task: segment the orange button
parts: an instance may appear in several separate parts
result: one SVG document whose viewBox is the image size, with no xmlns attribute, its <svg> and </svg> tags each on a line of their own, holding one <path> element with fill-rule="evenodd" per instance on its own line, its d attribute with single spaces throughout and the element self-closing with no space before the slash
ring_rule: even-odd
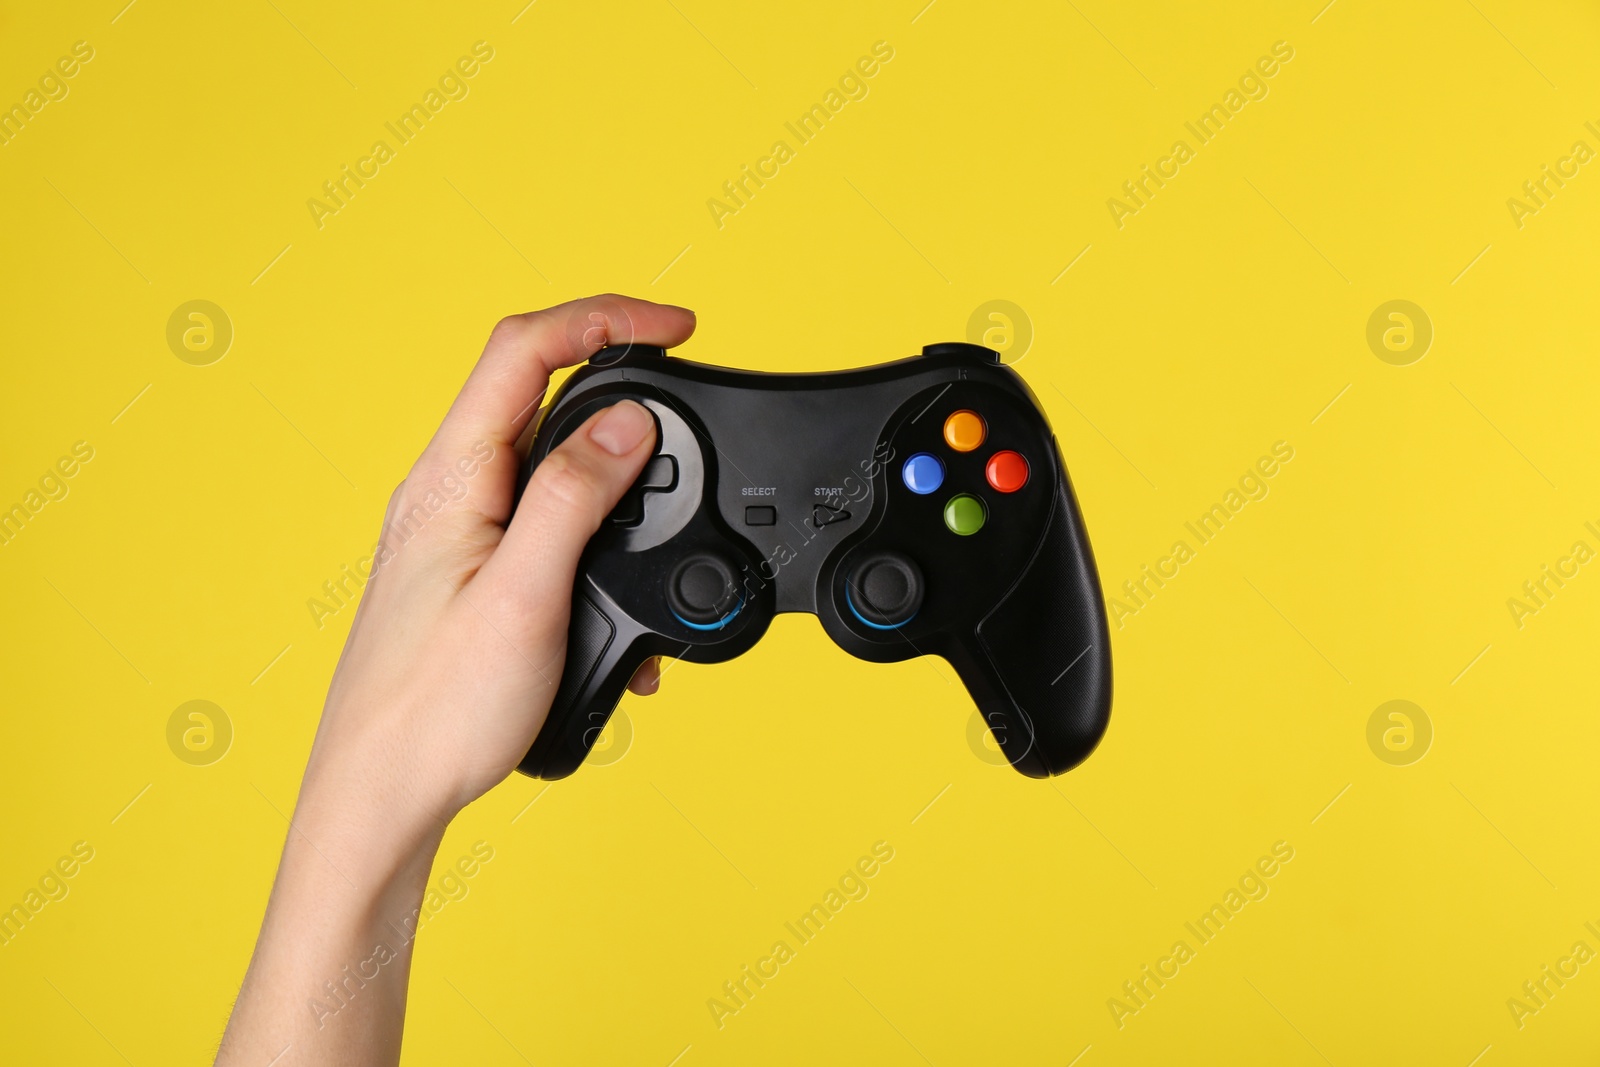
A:
<svg viewBox="0 0 1600 1067">
<path fill-rule="evenodd" d="M 1015 451 L 1003 450 L 992 455 L 986 464 L 985 471 L 986 479 L 993 488 L 1003 493 L 1011 493 L 1021 489 L 1028 479 L 1029 469 L 1026 459 Z"/>
<path fill-rule="evenodd" d="M 959 452 L 969 452 L 978 448 L 986 438 L 986 427 L 982 418 L 971 410 L 959 410 L 949 415 L 944 424 L 944 439 L 951 448 Z"/>
</svg>

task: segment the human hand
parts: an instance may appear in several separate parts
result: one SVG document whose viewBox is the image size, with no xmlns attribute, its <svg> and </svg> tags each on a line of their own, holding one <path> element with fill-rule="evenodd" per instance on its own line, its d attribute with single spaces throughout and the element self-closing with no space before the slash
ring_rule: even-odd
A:
<svg viewBox="0 0 1600 1067">
<path fill-rule="evenodd" d="M 562 671 L 576 566 L 586 543 L 638 475 L 654 447 L 655 421 L 642 406 L 627 400 L 595 414 L 539 464 L 519 503 L 513 499 L 522 458 L 514 447 L 542 403 L 551 371 L 586 359 L 607 344 L 679 345 L 695 330 L 694 315 L 681 308 L 607 294 L 505 319 L 496 326 L 475 369 L 426 450 L 391 499 L 369 580 L 329 691 L 262 930 L 216 1062 L 220 1065 L 393 1064 L 398 1059 L 414 933 L 426 879 L 446 825 L 460 809 L 507 776 L 527 751 L 545 720 Z M 659 668 L 653 660 L 642 667 L 629 686 L 638 694 L 656 690 Z"/>
<path fill-rule="evenodd" d="M 529 748 L 547 714 L 563 666 L 571 598 L 579 556 L 605 516 L 637 477 L 655 444 L 654 419 L 638 404 L 626 400 L 592 417 L 539 464 L 513 516 L 515 484 L 522 459 L 514 446 L 544 400 L 550 372 L 586 359 L 604 345 L 637 342 L 671 348 L 687 340 L 696 325 L 692 311 L 618 296 L 599 296 L 505 319 L 496 326 L 477 366 L 436 434 L 390 502 L 376 564 L 335 676 L 305 779 L 308 792 L 330 778 L 345 783 L 358 774 L 364 788 L 434 813 L 444 820 L 508 775 Z M 629 686 L 638 694 L 654 693 L 660 672 L 652 659 Z"/>
</svg>

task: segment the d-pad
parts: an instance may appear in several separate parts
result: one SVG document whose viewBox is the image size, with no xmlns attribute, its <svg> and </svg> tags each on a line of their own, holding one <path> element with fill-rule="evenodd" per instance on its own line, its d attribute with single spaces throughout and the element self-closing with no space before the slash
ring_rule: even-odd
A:
<svg viewBox="0 0 1600 1067">
<path fill-rule="evenodd" d="M 620 527 L 635 527 L 641 524 L 644 516 L 646 494 L 671 492 L 677 486 L 678 470 L 676 459 L 670 455 L 656 455 L 649 460 L 639 478 L 623 496 L 610 516 L 610 523 Z"/>
</svg>

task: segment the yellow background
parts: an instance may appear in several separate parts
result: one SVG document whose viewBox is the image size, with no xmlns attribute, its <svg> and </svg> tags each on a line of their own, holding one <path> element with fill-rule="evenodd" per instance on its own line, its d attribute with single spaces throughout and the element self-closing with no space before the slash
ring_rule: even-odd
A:
<svg viewBox="0 0 1600 1067">
<path fill-rule="evenodd" d="M 972 705 L 942 662 L 866 665 L 834 648 L 811 617 L 781 617 L 756 650 L 725 666 L 672 665 L 657 699 L 624 698 L 635 736 L 623 759 L 549 786 L 515 776 L 465 812 L 444 840 L 440 869 L 485 840 L 496 855 L 424 932 L 412 984 L 407 1063 L 1004 1063 L 1543 1064 L 1595 1062 L 1600 966 L 1590 963 L 1519 1030 L 1505 1002 L 1600 924 L 1594 673 L 1600 570 L 1590 564 L 1519 630 L 1505 603 L 1600 521 L 1593 316 L 1600 173 L 1592 162 L 1519 230 L 1505 203 L 1600 122 L 1593 5 L 1472 2 L 1194 5 L 873 3 L 792 6 L 657 0 L 628 4 L 179 5 L 7 5 L 0 17 L 0 102 L 16 101 L 79 39 L 96 54 L 0 155 L 6 235 L 0 271 L 0 503 L 8 507 L 80 439 L 96 455 L 0 554 L 4 686 L 2 904 L 10 906 L 79 839 L 96 855 L 0 955 L 1 1059 L 21 1063 L 207 1063 L 248 959 L 348 611 L 315 628 L 305 602 L 373 543 L 386 499 L 440 419 L 497 317 L 608 289 L 684 304 L 700 313 L 688 357 L 766 371 L 855 367 L 965 336 L 973 309 L 1000 298 L 1026 311 L 1035 340 L 1019 364 L 1061 437 L 1108 594 L 1157 559 L 1279 439 L 1296 455 L 1229 526 L 1113 636 L 1117 690 L 1109 734 L 1087 764 L 1054 782 L 1029 781 L 968 748 Z M 480 39 L 495 57 L 344 209 L 317 229 L 305 204 Z M 745 1009 L 717 1030 L 706 1005 L 880 839 L 895 858 Z M 1107 1005 L 1279 840 L 1296 851 L 1255 901 L 1120 1030 Z M 1295 58 L 1121 230 L 1105 205 L 1281 39 Z M 236 735 L 220 763 L 190 767 L 166 746 L 167 718 L 192 698 L 225 708 Z M 1367 317 L 1392 298 L 1424 307 L 1436 337 L 1419 363 L 1391 367 L 1366 346 Z M 219 363 L 191 367 L 167 348 L 167 317 L 192 298 L 224 307 L 236 337 Z M 1392 698 L 1424 708 L 1435 737 L 1421 762 L 1391 767 L 1367 747 L 1368 717 Z M 797 147 L 784 130 L 880 39 L 895 55 L 812 143 Z M 719 230 L 705 202 L 782 137 L 797 157 Z"/>
</svg>

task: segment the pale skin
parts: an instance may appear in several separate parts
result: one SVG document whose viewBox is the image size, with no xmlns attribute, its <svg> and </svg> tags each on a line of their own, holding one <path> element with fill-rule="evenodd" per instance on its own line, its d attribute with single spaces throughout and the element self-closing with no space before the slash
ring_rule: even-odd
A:
<svg viewBox="0 0 1600 1067">
<path fill-rule="evenodd" d="M 397 930 L 412 930 L 444 829 L 460 810 L 510 775 L 544 723 L 563 665 L 571 595 L 580 553 L 653 452 L 655 429 L 647 410 L 628 400 L 596 414 L 540 463 L 519 505 L 513 501 L 520 458 L 514 446 L 544 400 L 551 371 L 583 361 L 607 343 L 681 344 L 695 330 L 692 311 L 618 296 L 598 296 L 507 319 L 497 325 L 469 379 L 434 437 L 389 502 L 379 566 L 366 588 L 330 687 L 259 938 L 216 1060 L 219 1067 L 398 1064 L 413 942 L 402 945 Z M 335 1001 L 325 988 L 372 959 L 380 941 L 398 949 L 371 980 Z M 646 696 L 659 685 L 659 666 L 652 659 L 635 674 L 629 689 Z M 335 1013 L 314 1011 L 312 1000 L 339 1006 Z"/>
</svg>

